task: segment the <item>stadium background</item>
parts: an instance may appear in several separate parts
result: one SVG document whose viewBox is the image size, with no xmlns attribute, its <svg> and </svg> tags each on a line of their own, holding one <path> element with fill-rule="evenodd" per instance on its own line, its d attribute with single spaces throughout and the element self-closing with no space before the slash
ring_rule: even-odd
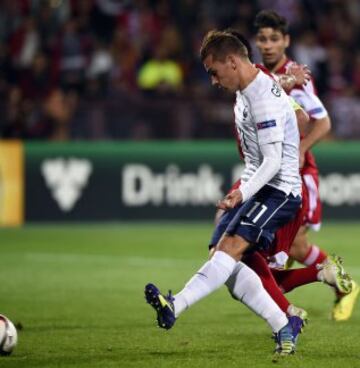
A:
<svg viewBox="0 0 360 368">
<path fill-rule="evenodd" d="M 359 237 L 360 189 L 360 27 L 360 2 L 356 0 L 229 0 L 225 1 L 167 0 L 2 0 L 0 4 L 0 207 L 0 277 L 5 280 L 0 287 L 0 311 L 23 325 L 18 349 L 7 361 L 0 357 L 0 367 L 117 366 L 125 367 L 160 366 L 178 367 L 235 366 L 234 356 L 240 356 L 245 366 L 268 366 L 268 349 L 252 350 L 252 344 L 268 347 L 267 328 L 247 311 L 230 302 L 223 302 L 226 292 L 222 291 L 189 313 L 173 335 L 153 334 L 150 312 L 141 300 L 144 283 L 157 280 L 161 286 L 178 288 L 199 266 L 206 255 L 206 246 L 212 227 L 214 204 L 241 170 L 232 134 L 233 114 L 231 109 L 233 98 L 212 88 L 198 58 L 198 49 L 204 33 L 211 28 L 236 27 L 253 42 L 252 22 L 257 11 L 272 8 L 288 18 L 292 42 L 289 54 L 312 69 L 319 94 L 332 118 L 332 132 L 314 150 L 321 172 L 321 191 L 324 203 L 324 225 L 320 233 L 311 237 L 320 245 L 345 257 L 349 271 L 359 280 L 360 254 L 356 242 Z M 313 285 L 290 295 L 314 316 L 308 332 L 299 348 L 303 360 L 293 362 L 293 367 L 359 366 L 359 356 L 353 341 L 357 335 L 351 327 L 360 322 L 357 308 L 351 323 L 335 326 L 327 320 L 332 296 L 323 286 Z M 321 352 L 317 357 L 312 353 L 315 345 Z M 232 322 L 239 317 L 239 326 Z"/>
<path fill-rule="evenodd" d="M 319 94 L 329 110 L 333 120 L 332 139 L 360 138 L 359 110 L 360 76 L 360 3 L 355 0 L 287 0 L 258 0 L 250 1 L 228 0 L 222 3 L 214 0 L 205 1 L 97 0 L 2 0 L 0 7 L 0 85 L 1 137 L 8 138 L 43 139 L 49 140 L 100 139 L 178 139 L 230 138 L 232 118 L 228 103 L 232 98 L 212 89 L 198 57 L 199 44 L 205 32 L 214 27 L 236 27 L 248 37 L 253 38 L 252 23 L 257 10 L 273 8 L 289 19 L 292 42 L 290 52 L 296 60 L 309 65 L 315 78 Z"/>
</svg>

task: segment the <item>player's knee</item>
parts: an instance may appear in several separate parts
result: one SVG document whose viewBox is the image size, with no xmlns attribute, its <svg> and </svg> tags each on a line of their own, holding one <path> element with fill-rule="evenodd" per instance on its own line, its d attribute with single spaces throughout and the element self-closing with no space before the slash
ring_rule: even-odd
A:
<svg viewBox="0 0 360 368">
<path fill-rule="evenodd" d="M 226 234 L 224 234 L 219 241 L 216 247 L 216 250 L 225 252 L 226 253 L 232 253 L 233 243 L 233 237 Z"/>
<path fill-rule="evenodd" d="M 225 234 L 224 235 L 219 242 L 216 248 L 217 250 L 222 251 L 228 254 L 235 259 L 239 261 L 247 248 L 248 243 L 245 240 L 238 236 L 232 236 Z"/>
<path fill-rule="evenodd" d="M 308 253 L 311 246 L 308 242 L 306 237 L 299 237 L 293 244 L 290 249 L 290 253 L 289 251 L 290 256 L 296 260 L 302 260 Z"/>
<path fill-rule="evenodd" d="M 298 234 L 296 236 L 292 245 L 291 244 L 290 253 L 289 251 L 290 256 L 296 260 L 300 260 L 304 258 L 307 254 L 309 250 L 311 245 L 309 243 L 307 237 L 307 232 L 306 227 L 302 226 L 299 230 Z"/>
</svg>

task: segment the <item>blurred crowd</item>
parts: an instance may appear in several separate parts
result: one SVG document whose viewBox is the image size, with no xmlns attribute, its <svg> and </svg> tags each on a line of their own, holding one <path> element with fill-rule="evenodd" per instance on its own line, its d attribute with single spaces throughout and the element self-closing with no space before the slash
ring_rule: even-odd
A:
<svg viewBox="0 0 360 368">
<path fill-rule="evenodd" d="M 292 43 L 289 53 L 299 62 L 309 65 L 315 78 L 319 94 L 329 111 L 333 120 L 332 138 L 360 138 L 360 0 L 128 0 L 0 0 L 0 137 L 8 138 L 62 140 L 79 139 L 192 139 L 231 137 L 233 119 L 230 102 L 234 98 L 212 88 L 198 57 L 199 46 L 203 36 L 210 28 L 236 27 L 253 42 L 254 37 L 252 24 L 256 13 L 262 9 L 274 9 L 289 19 Z"/>
</svg>

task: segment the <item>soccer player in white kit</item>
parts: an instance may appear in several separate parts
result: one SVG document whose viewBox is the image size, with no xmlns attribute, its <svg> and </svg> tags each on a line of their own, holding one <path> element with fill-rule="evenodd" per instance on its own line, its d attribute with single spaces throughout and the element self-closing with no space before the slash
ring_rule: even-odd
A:
<svg viewBox="0 0 360 368">
<path fill-rule="evenodd" d="M 211 77 L 212 84 L 236 93 L 235 116 L 245 159 L 245 169 L 241 178 L 242 182 L 241 188 L 230 193 L 219 203 L 219 207 L 233 213 L 226 225 L 223 221 L 221 226 L 226 226 L 226 230 L 217 243 L 214 254 L 175 296 L 163 296 L 155 285 L 149 283 L 145 288 L 145 296 L 148 303 L 156 310 L 159 327 L 167 329 L 171 328 L 180 314 L 192 305 L 225 284 L 231 289 L 233 281 L 232 275 L 236 274 L 238 288 L 240 279 L 242 283 L 245 304 L 266 320 L 275 332 L 277 344 L 276 355 L 286 355 L 294 353 L 297 333 L 286 316 L 278 307 L 263 288 L 257 275 L 240 261 L 245 252 L 271 246 L 276 230 L 291 220 L 295 215 L 301 203 L 301 182 L 299 172 L 299 135 L 295 114 L 288 97 L 275 81 L 253 65 L 249 60 L 246 47 L 235 37 L 226 32 L 212 31 L 205 36 L 201 49 L 201 58 L 205 68 Z M 220 231 L 216 227 L 214 237 Z"/>
</svg>

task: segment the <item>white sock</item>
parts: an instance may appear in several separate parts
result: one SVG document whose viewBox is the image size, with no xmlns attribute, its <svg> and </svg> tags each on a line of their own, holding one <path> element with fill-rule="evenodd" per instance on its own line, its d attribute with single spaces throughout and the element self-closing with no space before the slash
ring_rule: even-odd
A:
<svg viewBox="0 0 360 368">
<path fill-rule="evenodd" d="M 320 249 L 315 245 L 311 245 L 310 250 L 307 255 L 305 259 L 301 262 L 306 266 L 310 266 L 314 264 L 319 256 L 320 252 Z"/>
<path fill-rule="evenodd" d="M 222 251 L 216 251 L 211 259 L 203 265 L 203 266 L 189 281 L 185 286 L 184 289 L 174 296 L 175 300 L 174 301 L 175 316 L 177 317 L 186 309 L 224 284 L 232 273 L 236 264 L 236 261 L 226 253 Z"/>
<path fill-rule="evenodd" d="M 285 314 L 270 296 L 264 288 L 258 275 L 250 268 L 241 262 L 238 262 L 232 274 L 227 281 L 226 285 L 234 298 L 242 302 L 250 309 L 265 320 L 270 326 L 275 333 L 277 332 L 289 322 Z"/>
</svg>

